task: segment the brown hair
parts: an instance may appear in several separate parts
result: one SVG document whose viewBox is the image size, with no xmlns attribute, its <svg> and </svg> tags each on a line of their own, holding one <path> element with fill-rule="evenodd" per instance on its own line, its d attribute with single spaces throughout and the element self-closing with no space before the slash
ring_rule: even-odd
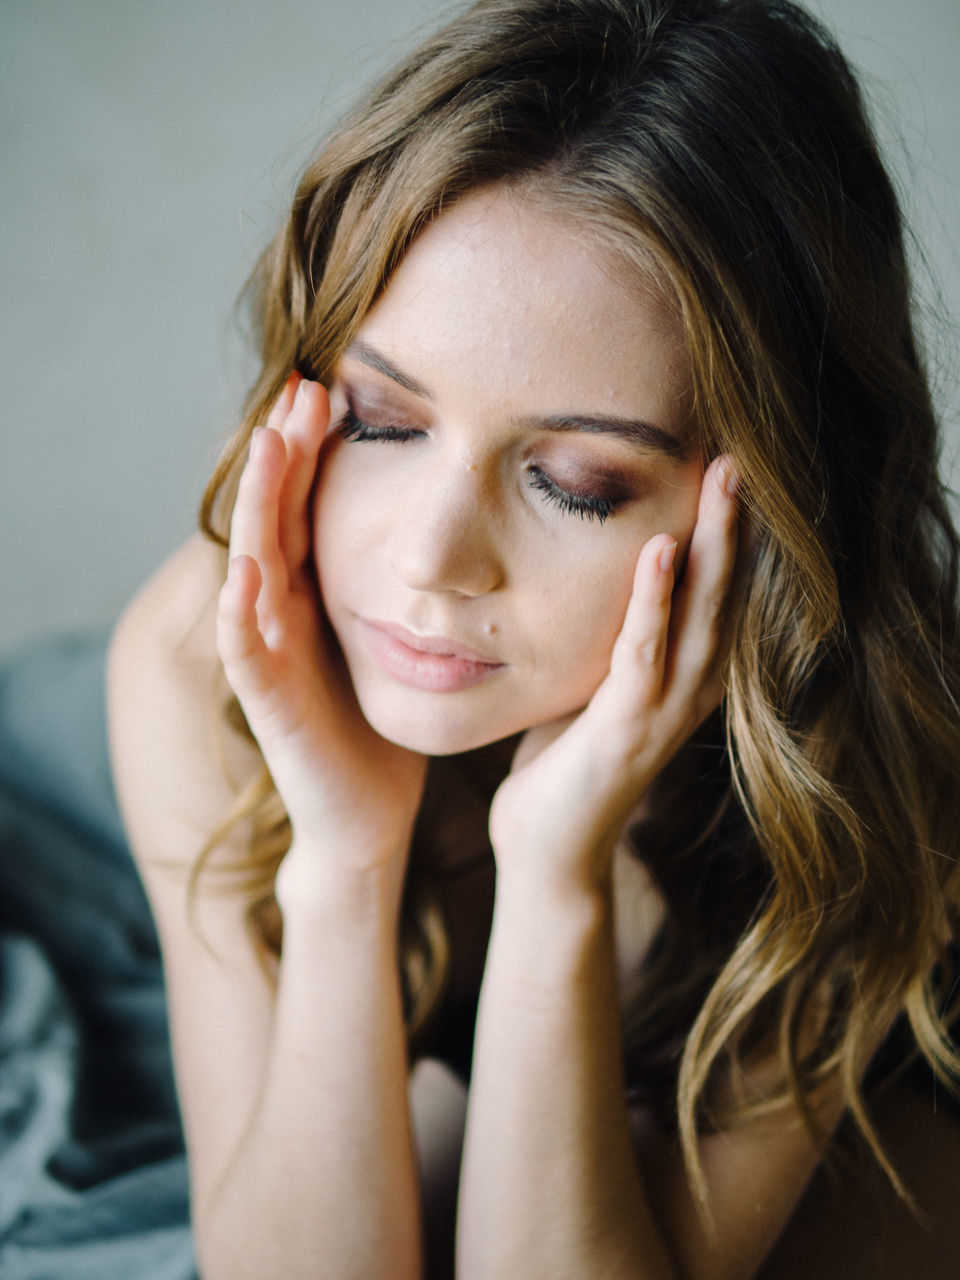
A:
<svg viewBox="0 0 960 1280">
<path fill-rule="evenodd" d="M 938 429 L 914 335 L 900 212 L 848 65 L 825 29 L 796 5 L 775 0 L 482 0 L 425 42 L 376 88 L 309 164 L 286 222 L 258 265 L 249 290 L 264 360 L 241 425 L 212 478 L 203 503 L 202 526 L 223 544 L 246 444 L 294 367 L 323 383 L 417 232 L 463 193 L 492 182 L 520 183 L 648 269 L 652 259 L 683 314 L 694 381 L 694 414 L 705 457 L 727 450 L 737 458 L 753 547 L 740 585 L 724 709 L 657 780 L 652 819 L 631 834 L 668 901 L 668 919 L 625 1034 L 631 1075 L 675 1110 L 688 1161 L 702 1192 L 695 1147 L 718 1071 L 774 1033 L 779 1037 L 785 1080 L 770 1098 L 729 1100 L 708 1122 L 726 1124 L 794 1096 L 803 1106 L 822 1080 L 835 1074 L 875 1153 L 885 1160 L 862 1104 L 860 1080 L 880 1030 L 904 1009 L 920 1049 L 947 1081 L 959 1065 L 940 1018 L 940 991 L 959 896 L 956 779 L 960 774 L 957 543 L 937 473 Z M 254 821 L 252 919 L 279 946 L 269 888 L 288 839 L 282 806 L 265 774 L 236 810 Z M 428 899 L 408 904 L 407 970 L 412 1026 L 420 1027 L 442 990 L 443 928 Z M 815 1013 L 813 1042 L 800 1044 Z"/>
</svg>

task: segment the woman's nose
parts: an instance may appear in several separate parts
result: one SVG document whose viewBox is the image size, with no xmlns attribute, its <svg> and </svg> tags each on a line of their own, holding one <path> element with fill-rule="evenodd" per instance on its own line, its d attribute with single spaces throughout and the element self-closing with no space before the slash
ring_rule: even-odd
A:
<svg viewBox="0 0 960 1280">
<path fill-rule="evenodd" d="M 498 520 L 494 497 L 477 464 L 467 462 L 448 469 L 404 496 L 403 513 L 390 531 L 393 568 L 410 588 L 419 591 L 453 592 L 473 597 L 489 593 L 501 585 L 504 571 L 497 534 Z"/>
</svg>

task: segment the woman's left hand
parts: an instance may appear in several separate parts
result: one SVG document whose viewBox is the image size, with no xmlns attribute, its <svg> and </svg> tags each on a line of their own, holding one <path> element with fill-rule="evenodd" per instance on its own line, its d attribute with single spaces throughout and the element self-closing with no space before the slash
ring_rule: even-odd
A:
<svg viewBox="0 0 960 1280">
<path fill-rule="evenodd" d="M 675 538 L 659 533 L 644 544 L 636 568 L 632 595 L 611 658 L 609 671 L 584 710 L 563 720 L 532 727 L 521 740 L 510 772 L 495 795 L 490 814 L 490 835 L 499 873 L 563 887 L 594 889 L 608 886 L 614 846 L 639 799 L 669 760 L 719 703 L 723 692 L 725 607 L 737 553 L 737 473 L 730 457 L 722 456 L 709 465 L 702 484 L 698 514 L 683 578 L 674 591 Z"/>
</svg>

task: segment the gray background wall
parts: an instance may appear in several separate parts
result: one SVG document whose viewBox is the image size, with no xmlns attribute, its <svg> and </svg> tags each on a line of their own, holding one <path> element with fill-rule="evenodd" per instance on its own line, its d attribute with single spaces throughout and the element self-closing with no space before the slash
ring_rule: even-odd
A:
<svg viewBox="0 0 960 1280">
<path fill-rule="evenodd" d="M 321 132 L 360 87 L 411 43 L 411 32 L 449 7 L 434 0 L 269 0 L 0 0 L 0 654 L 47 632 L 107 626 L 149 571 L 191 531 L 201 487 L 239 405 L 251 366 L 231 321 L 235 295 L 287 200 L 295 174 Z M 831 22 L 869 82 L 891 159 L 899 175 L 932 273 L 920 276 L 923 293 L 955 325 L 960 317 L 960 118 L 956 67 L 960 46 L 960 3 L 949 0 L 820 0 L 813 6 Z M 960 406 L 957 347 L 948 345 L 940 393 L 947 424 L 947 471 L 960 482 Z"/>
</svg>

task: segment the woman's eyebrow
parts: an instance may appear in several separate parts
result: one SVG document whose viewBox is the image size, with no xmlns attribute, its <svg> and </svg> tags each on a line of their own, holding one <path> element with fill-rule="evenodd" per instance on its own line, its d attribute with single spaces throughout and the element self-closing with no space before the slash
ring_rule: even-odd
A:
<svg viewBox="0 0 960 1280">
<path fill-rule="evenodd" d="M 422 383 L 400 371 L 378 351 L 362 341 L 353 342 L 347 349 L 345 355 L 386 376 L 408 391 L 422 399 L 433 400 L 432 394 Z"/>
<path fill-rule="evenodd" d="M 682 461 L 688 458 L 688 450 L 683 441 L 669 432 L 645 420 L 619 417 L 571 415 L 552 415 L 541 417 L 521 417 L 513 420 L 516 425 L 525 428 L 561 432 L 577 432 L 606 434 L 616 436 L 645 451 L 660 452 L 675 460 Z"/>
<path fill-rule="evenodd" d="M 573 415 L 548 415 L 544 416 L 526 416 L 512 420 L 514 424 L 524 429 L 608 434 L 621 438 L 643 450 L 660 452 L 675 460 L 686 460 L 688 452 L 685 442 L 669 432 L 643 419 L 634 419 L 615 416 Z M 385 356 L 365 342 L 357 341 L 349 346 L 345 355 L 386 376 L 403 388 L 422 399 L 433 401 L 433 395 L 421 382 L 397 369 Z"/>
</svg>

